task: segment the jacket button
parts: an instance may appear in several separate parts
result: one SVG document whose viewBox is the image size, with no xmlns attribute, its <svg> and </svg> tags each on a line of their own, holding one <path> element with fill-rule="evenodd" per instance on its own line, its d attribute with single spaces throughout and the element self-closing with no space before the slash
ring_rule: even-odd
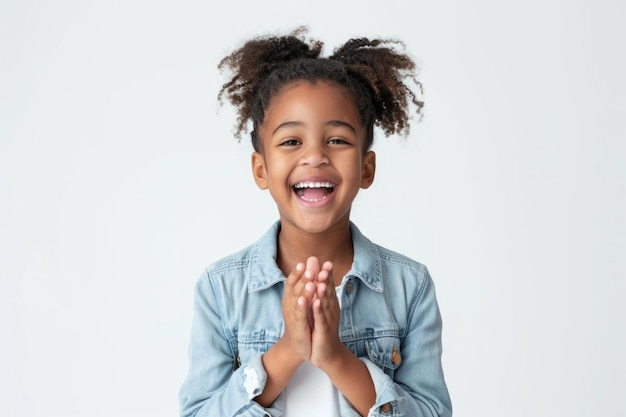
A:
<svg viewBox="0 0 626 417">
<path fill-rule="evenodd" d="M 353 280 L 349 280 L 346 285 L 346 292 L 348 295 L 352 293 L 354 289 L 354 285 L 352 281 Z"/>
<path fill-rule="evenodd" d="M 391 412 L 391 405 L 390 403 L 386 403 L 380 406 L 380 411 L 383 413 L 387 414 Z"/>
<path fill-rule="evenodd" d="M 401 361 L 401 356 L 399 352 L 396 347 L 394 345 L 391 356 L 392 362 L 395 365 L 399 365 Z"/>
</svg>

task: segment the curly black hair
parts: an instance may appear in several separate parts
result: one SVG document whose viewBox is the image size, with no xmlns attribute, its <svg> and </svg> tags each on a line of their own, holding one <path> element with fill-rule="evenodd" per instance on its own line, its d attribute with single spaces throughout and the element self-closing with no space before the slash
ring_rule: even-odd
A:
<svg viewBox="0 0 626 417">
<path fill-rule="evenodd" d="M 246 42 L 243 46 L 221 60 L 218 70 L 231 69 L 233 77 L 221 87 L 218 97 L 221 104 L 224 94 L 238 111 L 238 117 L 235 135 L 240 139 L 248 121 L 252 120 L 253 128 L 251 134 L 254 150 L 260 151 L 260 140 L 256 132 L 263 121 L 269 101 L 285 86 L 302 79 L 314 83 L 321 80 L 333 82 L 346 88 L 351 92 L 367 133 L 365 149 L 369 149 L 373 141 L 373 127 L 377 126 L 382 129 L 385 135 L 398 134 L 407 136 L 409 132 L 410 106 L 414 105 L 416 114 L 421 118 L 423 102 L 419 97 L 423 92 L 422 84 L 416 79 L 416 64 L 408 54 L 398 52 L 393 46 L 398 45 L 405 47 L 401 41 L 390 39 L 374 39 L 362 38 L 350 39 L 327 58 L 321 57 L 323 43 L 317 40 L 307 40 L 304 35 L 309 30 L 302 26 L 285 36 L 275 36 L 257 37 Z M 413 88 L 409 85 L 412 80 Z"/>
</svg>

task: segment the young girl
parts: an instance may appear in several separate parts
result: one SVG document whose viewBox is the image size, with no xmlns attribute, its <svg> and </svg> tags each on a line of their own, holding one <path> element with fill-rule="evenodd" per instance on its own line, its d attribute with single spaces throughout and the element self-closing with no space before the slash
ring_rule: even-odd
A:
<svg viewBox="0 0 626 417">
<path fill-rule="evenodd" d="M 301 31 L 288 36 L 255 38 L 225 58 L 218 67 L 234 71 L 234 75 L 221 91 L 239 111 L 237 136 L 252 122 L 252 174 L 258 186 L 269 191 L 277 206 L 280 218 L 256 243 L 209 266 L 198 280 L 195 291 L 189 373 L 180 390 L 181 416 L 213 417 L 246 416 L 451 416 L 451 405 L 441 366 L 441 322 L 433 284 L 426 268 L 413 260 L 370 242 L 350 220 L 350 209 L 359 189 L 372 185 L 376 166 L 375 154 L 371 150 L 375 125 L 387 134 L 408 133 L 411 106 L 419 115 L 422 105 L 413 90 L 422 86 L 414 78 L 415 65 L 409 56 L 394 49 L 396 41 L 351 39 L 327 58 L 321 57 L 322 42 L 303 39 Z"/>
</svg>

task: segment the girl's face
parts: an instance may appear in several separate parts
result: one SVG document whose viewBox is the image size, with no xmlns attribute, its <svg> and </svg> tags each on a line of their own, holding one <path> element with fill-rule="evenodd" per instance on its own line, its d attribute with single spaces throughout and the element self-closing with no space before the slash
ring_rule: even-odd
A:
<svg viewBox="0 0 626 417">
<path fill-rule="evenodd" d="M 328 82 L 320 81 L 314 84 L 304 80 L 286 86 L 274 97 L 267 108 L 264 121 L 258 128 L 262 151 L 253 153 L 252 164 L 254 178 L 260 188 L 269 190 L 278 207 L 283 229 L 293 227 L 306 233 L 320 233 L 348 223 L 351 205 L 360 188 L 368 188 L 374 179 L 375 165 L 375 154 L 364 149 L 365 129 L 351 95 L 345 88 Z"/>
</svg>

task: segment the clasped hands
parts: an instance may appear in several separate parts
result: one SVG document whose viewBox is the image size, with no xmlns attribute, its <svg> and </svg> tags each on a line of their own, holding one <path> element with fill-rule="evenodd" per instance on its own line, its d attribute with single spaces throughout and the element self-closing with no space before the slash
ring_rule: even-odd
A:
<svg viewBox="0 0 626 417">
<path fill-rule="evenodd" d="M 283 336 L 289 344 L 295 355 L 303 361 L 309 360 L 315 366 L 323 368 L 325 364 L 330 363 L 343 346 L 339 338 L 338 330 L 340 314 L 340 308 L 336 294 L 331 262 L 327 261 L 322 266 L 317 257 L 309 257 L 305 263 L 299 263 L 287 278 L 282 302 L 283 316 L 285 324 L 285 332 Z"/>
</svg>

